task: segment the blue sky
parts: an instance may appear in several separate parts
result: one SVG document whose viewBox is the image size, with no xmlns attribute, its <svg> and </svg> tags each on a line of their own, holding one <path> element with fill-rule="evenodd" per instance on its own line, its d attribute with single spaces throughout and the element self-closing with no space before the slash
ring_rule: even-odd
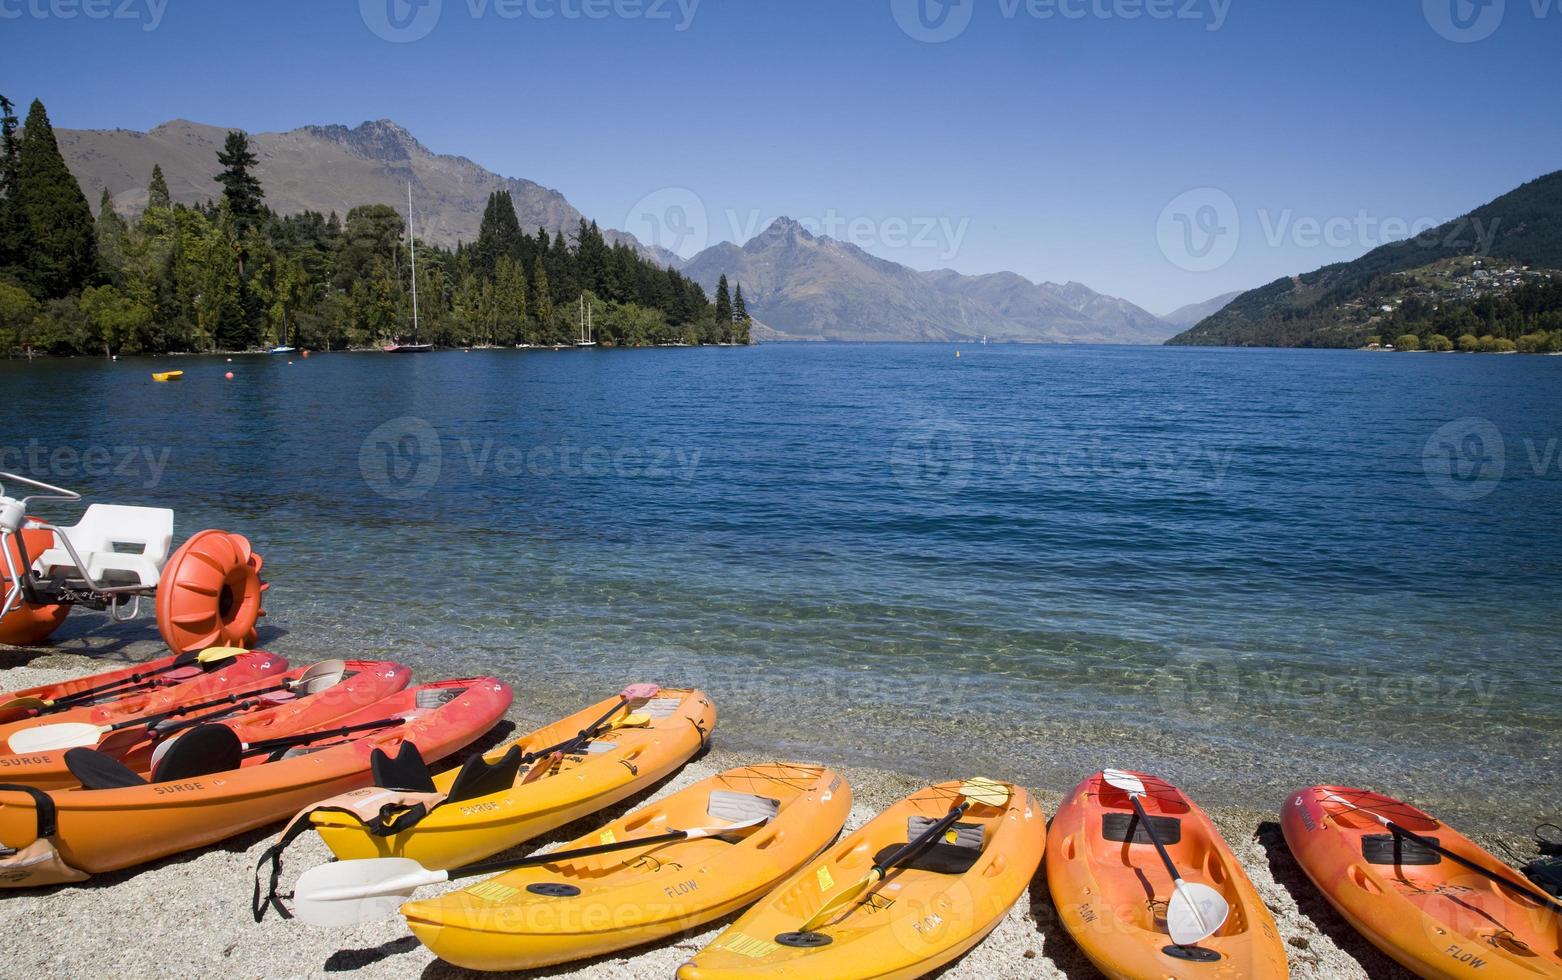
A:
<svg viewBox="0 0 1562 980">
<path fill-rule="evenodd" d="M 43 97 L 57 127 L 144 129 L 176 117 L 261 131 L 393 117 L 435 151 L 461 154 L 499 172 L 556 187 L 592 218 L 648 236 L 658 223 L 685 233 L 664 243 L 688 250 L 707 242 L 744 238 L 783 213 L 908 265 L 976 273 L 1010 269 L 1035 280 L 1076 280 L 1159 311 L 1354 256 L 1420 222 L 1447 219 L 1562 164 L 1562 0 L 579 0 L 309 0 L 235 4 L 190 0 L 0 0 L 0 91 L 21 103 Z"/>
</svg>

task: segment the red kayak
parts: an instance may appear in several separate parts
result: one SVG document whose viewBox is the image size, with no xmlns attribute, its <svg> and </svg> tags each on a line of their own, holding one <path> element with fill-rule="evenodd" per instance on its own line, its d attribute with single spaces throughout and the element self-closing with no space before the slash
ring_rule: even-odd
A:
<svg viewBox="0 0 1562 980">
<path fill-rule="evenodd" d="M 173 655 L 96 674 L 0 694 L 0 724 L 57 712 L 72 707 L 104 703 L 137 694 L 149 689 L 172 687 L 200 677 L 227 665 L 233 659 L 227 656 L 215 663 L 203 664 L 196 653 Z"/>
<path fill-rule="evenodd" d="M 107 726 L 139 717 L 160 714 L 188 704 L 200 703 L 276 683 L 277 676 L 287 671 L 288 663 L 284 658 L 262 651 L 252 651 L 235 657 L 218 670 L 170 687 L 145 690 L 104 704 L 83 706 L 0 725 L 0 756 L 13 754 L 8 744 L 11 736 L 24 729 L 48 724 L 79 723 Z"/>
<path fill-rule="evenodd" d="M 442 682 L 410 688 L 338 720 L 339 727 L 281 755 L 279 745 L 245 745 L 237 756 L 214 753 L 207 766 L 184 766 L 180 778 L 153 782 L 101 754 L 85 750 L 73 759 L 78 772 L 91 771 L 84 783 L 104 788 L 76 788 L 46 793 L 56 809 L 50 858 L 83 875 L 122 869 L 212 843 L 290 817 L 305 806 L 371 784 L 371 757 L 377 749 L 395 757 L 404 744 L 414 745 L 428 762 L 446 757 L 478 739 L 501 718 L 513 699 L 510 687 L 493 677 Z M 0 840 L 21 851 L 41 842 L 38 803 L 32 792 L 0 791 Z M 51 876 L 22 867 L 0 875 L 0 887 L 26 887 L 63 880 L 54 864 Z M 224 734 L 221 725 L 196 730 Z"/>
<path fill-rule="evenodd" d="M 339 681 L 316 693 L 279 691 L 193 712 L 188 716 L 170 719 L 161 730 L 131 729 L 130 738 L 110 753 L 136 773 L 151 770 L 153 754 L 166 741 L 203 723 L 220 722 L 233 730 L 245 744 L 331 727 L 338 719 L 365 709 L 403 690 L 411 682 L 411 669 L 391 662 L 348 661 Z M 66 749 L 0 756 L 0 783 L 21 784 L 44 789 L 61 789 L 80 785 L 67 766 Z M 310 668 L 298 668 L 266 680 L 266 688 L 298 681 Z M 99 744 L 106 751 L 110 750 L 107 742 Z"/>
</svg>

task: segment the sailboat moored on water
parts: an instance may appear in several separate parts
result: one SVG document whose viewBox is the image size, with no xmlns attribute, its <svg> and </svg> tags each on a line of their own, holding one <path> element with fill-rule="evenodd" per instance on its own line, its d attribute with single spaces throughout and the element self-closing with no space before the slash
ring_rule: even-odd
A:
<svg viewBox="0 0 1562 980">
<path fill-rule="evenodd" d="M 407 231 L 411 257 L 412 327 L 412 343 L 393 342 L 382 349 L 387 353 L 405 354 L 410 353 L 424 353 L 432 351 L 433 344 L 419 343 L 418 338 L 419 321 L 418 316 L 418 306 L 415 235 L 413 231 L 412 188 L 410 181 L 408 187 L 408 210 Z"/>
</svg>

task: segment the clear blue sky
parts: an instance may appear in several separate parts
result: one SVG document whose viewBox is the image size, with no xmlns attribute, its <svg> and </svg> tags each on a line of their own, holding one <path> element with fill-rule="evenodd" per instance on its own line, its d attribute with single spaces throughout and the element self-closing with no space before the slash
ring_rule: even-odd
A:
<svg viewBox="0 0 1562 980">
<path fill-rule="evenodd" d="M 57 127 L 143 129 L 176 117 L 261 131 L 393 117 L 436 151 L 463 154 L 498 172 L 553 186 L 602 224 L 639 230 L 630 212 L 650 194 L 653 208 L 692 190 L 708 216 L 709 240 L 732 239 L 781 214 L 836 226 L 878 254 L 916 266 L 974 273 L 1011 269 L 1036 280 L 1077 280 L 1158 311 L 1360 254 L 1380 238 L 1379 223 L 1449 218 L 1562 164 L 1562 0 L 1370 0 L 1028 0 L 723 0 L 664 0 L 429 0 L 421 10 L 402 0 L 297 0 L 234 4 L 190 0 L 0 0 L 0 90 L 20 103 L 43 97 Z M 425 37 L 406 44 L 381 39 L 393 12 Z M 1310 221 L 1334 222 L 1334 244 L 1320 243 Z"/>
</svg>

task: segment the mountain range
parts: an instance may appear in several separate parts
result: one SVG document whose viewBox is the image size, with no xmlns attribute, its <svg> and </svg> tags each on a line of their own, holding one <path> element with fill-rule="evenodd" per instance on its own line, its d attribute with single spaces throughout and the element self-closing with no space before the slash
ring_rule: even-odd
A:
<svg viewBox="0 0 1562 980">
<path fill-rule="evenodd" d="M 609 241 L 626 243 L 659 262 L 679 268 L 713 293 L 721 275 L 741 284 L 760 339 L 858 341 L 969 341 L 985 336 L 998 342 L 1151 344 L 1165 341 L 1187 322 L 1158 317 L 1125 300 L 1103 295 L 1079 283 L 1034 283 L 1010 271 L 972 277 L 947 270 L 924 272 L 873 256 L 857 246 L 811 234 L 797 221 L 781 219 L 743 246 L 722 242 L 687 260 L 621 231 L 604 230 Z M 560 192 L 524 179 L 500 176 L 464 157 L 433 153 L 395 122 L 380 120 L 349 128 L 340 125 L 308 126 L 286 132 L 251 134 L 268 205 L 280 213 L 345 211 L 362 204 L 404 202 L 408 182 L 413 185 L 419 237 L 444 247 L 475 240 L 489 196 L 500 189 L 512 194 L 521 228 L 573 232 L 582 215 Z M 228 130 L 224 128 L 176 119 L 148 131 L 56 129 L 62 153 L 92 202 L 107 189 L 119 212 L 132 216 L 145 208 L 147 179 L 154 165 L 161 166 L 174 200 L 192 205 L 219 197 L 216 157 Z"/>
<path fill-rule="evenodd" d="M 1522 284 L 1530 270 L 1562 270 L 1562 174 L 1561 170 L 1528 183 L 1450 222 L 1407 240 L 1384 245 L 1351 262 L 1333 264 L 1303 275 L 1289 276 L 1242 294 L 1169 342 L 1180 345 L 1275 346 L 1355 346 L 1393 320 L 1390 314 L 1408 298 L 1423 299 L 1433 314 L 1443 307 L 1503 290 L 1502 281 L 1490 281 L 1491 271 L 1507 271 L 1510 287 Z"/>
</svg>

